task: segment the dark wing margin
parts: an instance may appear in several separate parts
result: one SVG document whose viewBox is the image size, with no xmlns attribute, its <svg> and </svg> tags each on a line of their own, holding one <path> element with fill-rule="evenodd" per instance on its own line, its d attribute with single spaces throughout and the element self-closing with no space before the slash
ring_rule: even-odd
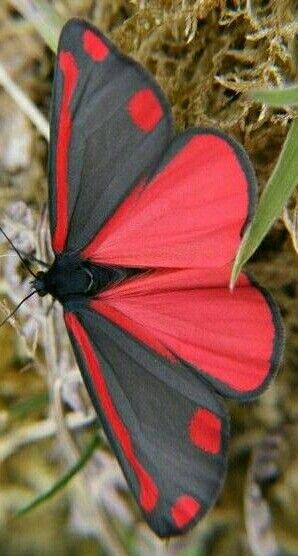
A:
<svg viewBox="0 0 298 556">
<path fill-rule="evenodd" d="M 226 410 L 215 393 L 198 377 L 184 372 L 183 364 L 172 365 L 100 315 L 82 305 L 76 308 L 76 313 L 66 311 L 65 320 L 77 360 L 92 401 L 136 500 L 146 520 L 155 533 L 161 537 L 168 537 L 184 533 L 200 520 L 217 499 L 226 473 L 229 420 Z"/>
<path fill-rule="evenodd" d="M 118 51 L 114 45 L 92 25 L 78 19 L 70 19 L 63 28 L 59 42 L 54 81 L 51 123 L 51 135 L 49 159 L 49 203 L 50 223 L 54 252 L 59 253 L 65 250 L 79 250 L 88 243 L 127 194 L 159 159 L 172 135 L 172 120 L 170 108 L 164 95 L 154 79 L 138 64 Z"/>
</svg>

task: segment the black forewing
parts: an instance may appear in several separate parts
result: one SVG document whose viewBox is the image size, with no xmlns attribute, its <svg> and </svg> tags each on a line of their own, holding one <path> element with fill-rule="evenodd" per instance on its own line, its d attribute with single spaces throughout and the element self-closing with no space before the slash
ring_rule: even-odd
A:
<svg viewBox="0 0 298 556">
<path fill-rule="evenodd" d="M 93 26 L 81 20 L 72 19 L 64 26 L 59 43 L 55 72 L 51 124 L 51 135 L 49 161 L 49 206 L 51 231 L 55 251 L 80 249 L 87 244 L 131 189 L 161 155 L 171 136 L 172 125 L 170 108 L 161 90 L 151 76 L 138 64 L 118 51 L 114 45 Z M 135 120 L 131 115 L 130 101 L 135 94 L 143 90 L 151 91 L 162 112 L 161 116 L 150 114 L 152 99 L 137 99 L 134 106 Z M 107 56 L 100 57 L 100 46 L 89 41 L 87 51 L 84 39 L 86 32 L 97 38 L 108 52 Z M 67 228 L 66 238 L 55 243 L 54 236 L 57 226 Z M 64 202 L 67 206 L 67 222 L 57 214 Z M 66 53 L 71 60 L 66 60 L 66 69 L 61 70 L 61 57 Z M 63 199 L 57 203 L 57 187 Z M 94 53 L 89 55 L 93 47 Z M 60 180 L 56 177 L 60 173 Z"/>
<path fill-rule="evenodd" d="M 180 534 L 194 525 L 214 503 L 219 493 L 225 474 L 226 466 L 229 420 L 225 409 L 218 398 L 200 378 L 185 371 L 183 364 L 172 364 L 156 354 L 131 336 L 94 311 L 82 305 L 75 313 L 66 312 L 65 319 L 78 363 L 91 398 L 131 489 L 149 525 L 158 536 L 165 537 Z M 212 427 L 220 422 L 220 432 Z"/>
</svg>

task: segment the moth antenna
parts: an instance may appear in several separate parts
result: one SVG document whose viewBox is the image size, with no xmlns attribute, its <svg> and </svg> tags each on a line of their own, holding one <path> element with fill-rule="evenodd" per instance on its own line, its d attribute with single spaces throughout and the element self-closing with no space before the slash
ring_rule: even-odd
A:
<svg viewBox="0 0 298 556">
<path fill-rule="evenodd" d="M 7 235 L 1 226 L 0 225 L 0 230 L 7 240 L 11 246 L 17 254 L 22 262 L 26 268 L 31 274 L 33 276 L 36 278 L 37 277 L 36 274 L 35 274 L 27 263 L 25 259 L 21 254 L 17 248 L 15 246 L 11 240 Z"/>
<path fill-rule="evenodd" d="M 29 299 L 30 297 L 36 293 L 38 293 L 37 290 L 34 290 L 23 299 L 21 301 L 9 315 L 0 323 L 0 327 L 6 323 L 17 311 L 25 301 Z"/>
</svg>

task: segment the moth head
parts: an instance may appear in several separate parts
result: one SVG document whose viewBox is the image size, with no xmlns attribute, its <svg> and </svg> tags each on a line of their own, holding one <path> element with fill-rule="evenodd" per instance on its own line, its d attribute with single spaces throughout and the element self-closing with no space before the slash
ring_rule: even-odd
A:
<svg viewBox="0 0 298 556">
<path fill-rule="evenodd" d="M 40 271 L 39 272 L 38 271 L 34 280 L 32 280 L 32 284 L 33 288 L 37 291 L 38 295 L 41 297 L 45 296 L 48 292 L 45 283 L 44 277 L 46 272 Z"/>
</svg>

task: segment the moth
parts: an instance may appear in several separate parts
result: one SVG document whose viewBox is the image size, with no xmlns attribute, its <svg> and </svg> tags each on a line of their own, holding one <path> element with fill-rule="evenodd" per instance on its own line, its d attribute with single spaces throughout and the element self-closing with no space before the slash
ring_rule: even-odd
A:
<svg viewBox="0 0 298 556">
<path fill-rule="evenodd" d="M 64 27 L 60 38 L 54 78 L 49 157 L 49 214 L 52 245 L 55 256 L 52 266 L 33 280 L 33 287 L 41 295 L 49 294 L 63 305 L 65 323 L 76 358 L 92 402 L 133 494 L 149 526 L 160 537 L 179 535 L 193 527 L 216 501 L 226 473 L 229 432 L 229 417 L 222 398 L 235 398 L 241 402 L 254 399 L 268 387 L 277 371 L 282 352 L 283 330 L 279 310 L 271 295 L 246 274 L 242 274 L 233 293 L 228 288 L 231 265 L 244 232 L 253 215 L 256 202 L 256 180 L 252 166 L 242 147 L 232 138 L 219 130 L 197 127 L 175 136 L 170 106 L 155 80 L 137 63 L 123 54 L 96 28 L 83 20 L 71 19 Z"/>
</svg>

